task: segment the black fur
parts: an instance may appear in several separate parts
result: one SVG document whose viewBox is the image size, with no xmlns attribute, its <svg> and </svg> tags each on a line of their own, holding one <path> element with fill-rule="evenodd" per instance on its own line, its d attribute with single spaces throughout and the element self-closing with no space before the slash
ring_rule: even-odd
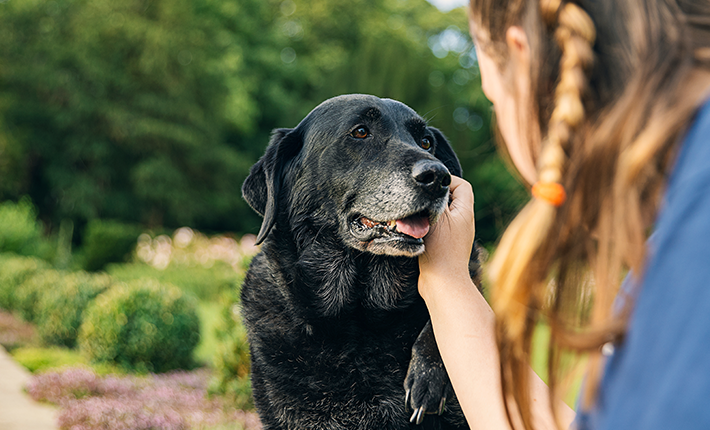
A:
<svg viewBox="0 0 710 430">
<path fill-rule="evenodd" d="M 265 429 L 467 429 L 436 347 L 424 302 L 417 293 L 418 265 L 416 256 L 425 250 L 421 240 L 378 225 L 368 228 L 362 217 L 378 221 L 401 220 L 414 215 L 434 223 L 448 201 L 448 171 L 461 176 L 461 167 L 448 142 L 438 130 L 427 126 L 415 112 L 399 102 L 360 94 L 332 98 L 314 109 L 295 129 L 276 129 L 264 156 L 254 165 L 242 189 L 245 200 L 264 218 L 257 240 L 263 243 L 262 250 L 253 260 L 242 289 L 242 314 L 248 331 L 252 358 L 252 384 L 255 403 Z M 366 138 L 356 138 L 354 131 L 363 125 L 369 131 Z M 418 425 L 409 421 L 412 415 L 424 420 Z M 446 397 L 445 411 L 438 410 Z"/>
</svg>

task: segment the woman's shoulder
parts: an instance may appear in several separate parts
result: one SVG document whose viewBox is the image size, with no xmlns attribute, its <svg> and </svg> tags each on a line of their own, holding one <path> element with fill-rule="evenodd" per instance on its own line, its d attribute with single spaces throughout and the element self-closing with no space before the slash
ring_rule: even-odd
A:
<svg viewBox="0 0 710 430">
<path fill-rule="evenodd" d="M 649 241 L 648 258 L 625 339 L 609 362 L 602 385 L 600 410 L 589 417 L 596 425 L 579 428 L 617 429 L 663 429 L 672 428 L 703 429 L 710 428 L 710 409 L 706 404 L 710 394 L 710 318 L 710 196 L 710 103 L 706 103 L 697 113 L 683 140 L 667 185 L 663 206 L 657 219 L 653 236 Z"/>
<path fill-rule="evenodd" d="M 691 122 L 688 130 L 682 141 L 678 155 L 668 182 L 666 200 L 673 199 L 677 192 L 682 191 L 688 185 L 695 185 L 694 189 L 706 185 L 706 181 L 710 176 L 710 99 L 700 108 Z M 692 192 L 692 189 L 687 189 L 686 192 Z"/>
<path fill-rule="evenodd" d="M 605 395 L 608 408 L 602 428 L 710 428 L 710 411 L 704 401 L 710 397 L 710 370 L 707 366 L 710 355 L 710 287 L 710 167 L 710 103 L 706 103 L 698 111 L 684 138 L 668 182 L 663 206 L 657 219 L 653 236 L 649 243 L 649 256 L 626 339 L 611 369 Z"/>
<path fill-rule="evenodd" d="M 683 283 L 703 288 L 710 277 L 710 102 L 706 102 L 698 111 L 682 142 L 673 168 L 668 179 L 663 202 L 655 224 L 654 233 L 649 243 L 649 255 L 643 281 L 644 285 L 643 289 L 650 288 L 648 284 L 656 284 L 655 278 L 662 278 L 673 284 Z"/>
</svg>

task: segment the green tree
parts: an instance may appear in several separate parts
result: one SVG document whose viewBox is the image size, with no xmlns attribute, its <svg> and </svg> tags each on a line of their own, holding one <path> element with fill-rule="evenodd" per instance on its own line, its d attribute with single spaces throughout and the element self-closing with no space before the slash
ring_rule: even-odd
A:
<svg viewBox="0 0 710 430">
<path fill-rule="evenodd" d="M 27 171 L 18 193 L 29 193 L 40 209 L 51 221 L 67 217 L 82 221 L 105 216 L 155 225 L 210 224 L 217 213 L 232 212 L 238 229 L 239 212 L 249 213 L 236 192 L 252 161 L 244 159 L 223 140 L 225 128 L 246 132 L 254 128 L 255 103 L 246 84 L 234 79 L 245 68 L 241 58 L 220 43 L 218 8 L 208 2 L 181 0 L 106 2 L 98 0 L 33 0 L 0 4 L 0 75 L 4 120 L 10 136 L 23 143 L 17 159 L 22 160 Z"/>
<path fill-rule="evenodd" d="M 191 0 L 28 0 L 0 2 L 0 199 L 17 199 L 29 193 L 45 223 L 55 230 L 60 220 L 71 219 L 79 232 L 90 219 L 107 218 L 153 226 L 177 227 L 186 224 L 205 230 L 255 231 L 260 221 L 240 198 L 240 186 L 250 167 L 263 152 L 273 127 L 292 127 L 317 104 L 334 95 L 359 92 L 398 99 L 413 107 L 450 138 L 476 191 L 479 237 L 491 242 L 521 201 L 522 188 L 512 179 L 497 156 L 490 131 L 490 107 L 483 96 L 463 8 L 444 14 L 424 0 Z"/>
<path fill-rule="evenodd" d="M 525 195 L 524 189 L 508 172 L 497 152 L 491 133 L 491 106 L 482 93 L 476 56 L 468 31 L 466 11 L 462 8 L 444 14 L 424 0 L 395 1 L 377 0 L 287 0 L 273 3 L 272 8 L 282 45 L 280 69 L 287 71 L 293 87 L 301 91 L 300 106 L 290 110 L 290 122 L 282 120 L 281 126 L 293 126 L 309 110 L 326 98 L 345 93 L 366 93 L 400 100 L 415 109 L 448 136 L 461 160 L 465 178 L 472 182 L 476 190 L 478 237 L 485 242 L 495 241 L 513 213 L 517 211 Z"/>
</svg>

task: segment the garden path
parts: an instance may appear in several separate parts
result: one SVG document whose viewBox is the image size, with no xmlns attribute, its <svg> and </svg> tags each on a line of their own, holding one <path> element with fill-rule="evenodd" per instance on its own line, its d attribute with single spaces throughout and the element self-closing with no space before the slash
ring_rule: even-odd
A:
<svg viewBox="0 0 710 430">
<path fill-rule="evenodd" d="M 35 402 L 23 391 L 30 377 L 30 373 L 13 360 L 4 348 L 0 346 L 0 430 L 57 430 L 56 420 L 57 410 L 53 407 Z"/>
</svg>

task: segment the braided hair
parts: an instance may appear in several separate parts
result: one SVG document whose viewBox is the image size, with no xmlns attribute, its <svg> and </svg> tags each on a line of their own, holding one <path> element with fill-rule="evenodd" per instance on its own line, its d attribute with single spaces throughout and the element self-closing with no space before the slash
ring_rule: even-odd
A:
<svg viewBox="0 0 710 430">
<path fill-rule="evenodd" d="M 471 0 L 471 18 L 491 42 L 488 51 L 502 68 L 506 65 L 504 35 L 508 26 L 522 26 L 531 42 L 534 109 L 544 138 L 535 157 L 539 182 L 532 187 L 533 197 L 506 230 L 488 267 L 499 351 L 504 398 L 513 398 L 525 428 L 533 428 L 530 406 L 529 368 L 533 331 L 542 319 L 552 327 L 548 358 L 548 381 L 553 409 L 563 394 L 568 353 L 589 353 L 583 406 L 593 403 L 601 367 L 601 346 L 623 336 L 633 300 L 620 314 L 612 315 L 610 309 L 624 272 L 629 269 L 642 274 L 647 232 L 658 209 L 661 192 L 680 136 L 705 95 L 699 76 L 710 69 L 710 0 L 533 0 Z"/>
<path fill-rule="evenodd" d="M 510 365 L 502 369 L 503 384 L 514 396 L 520 408 L 525 410 L 529 409 L 527 374 L 528 353 L 522 340 L 531 336 L 528 332 L 534 328 L 524 307 L 528 306 L 539 307 L 544 298 L 544 273 L 539 273 L 534 277 L 529 276 L 539 264 L 540 249 L 549 238 L 560 206 L 564 203 L 564 197 L 550 198 L 536 194 L 536 198 L 532 199 L 511 224 L 502 238 L 494 258 L 489 267 L 489 275 L 497 287 L 493 291 L 493 307 L 499 321 L 497 334 L 499 344 L 510 359 Z M 592 45 L 595 39 L 595 27 L 589 16 L 577 4 L 555 0 L 540 0 L 541 14 L 548 28 L 555 28 L 554 36 L 561 53 L 559 68 L 559 81 L 555 90 L 554 105 L 538 162 L 538 186 L 561 189 L 564 196 L 562 183 L 570 140 L 584 118 L 585 111 L 582 99 L 588 80 L 586 74 L 593 61 Z M 523 414 L 524 425 L 531 427 L 530 417 Z M 517 381 L 518 390 L 512 390 L 512 381 Z"/>
</svg>

